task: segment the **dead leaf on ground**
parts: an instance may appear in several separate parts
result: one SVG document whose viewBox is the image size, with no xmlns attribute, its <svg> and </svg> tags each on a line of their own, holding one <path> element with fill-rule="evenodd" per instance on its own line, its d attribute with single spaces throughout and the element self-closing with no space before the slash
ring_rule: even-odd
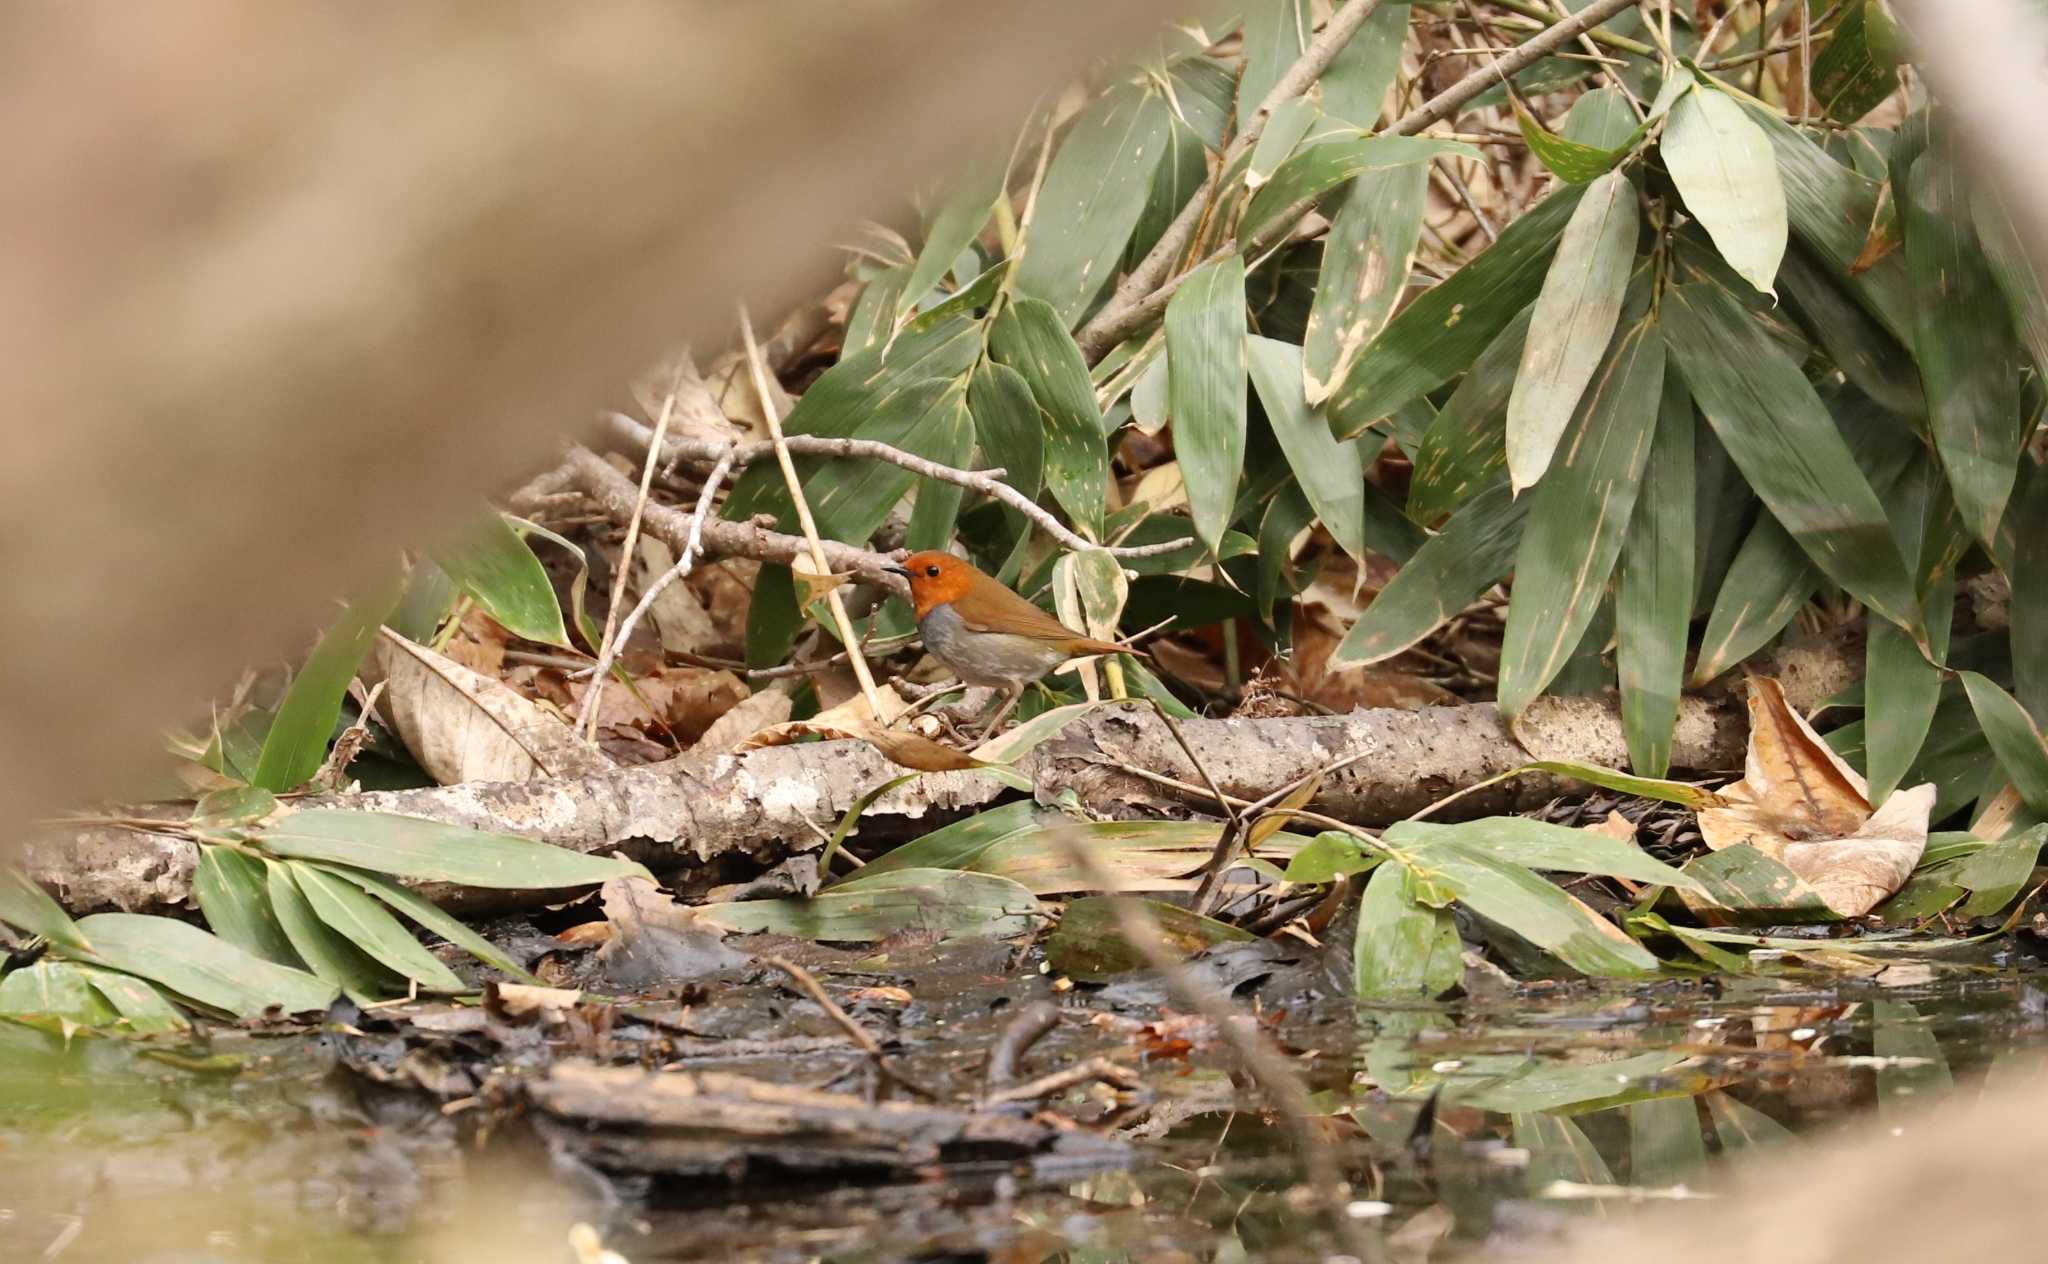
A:
<svg viewBox="0 0 2048 1264">
<path fill-rule="evenodd" d="M 777 689 L 762 689 L 732 708 L 713 722 L 684 754 L 693 757 L 732 753 L 744 741 L 764 729 L 788 721 L 792 708 L 792 701 L 789 695 Z"/>
<path fill-rule="evenodd" d="M 627 988 L 647 988 L 738 968 L 751 958 L 722 944 L 724 931 L 699 920 L 695 911 L 680 905 L 648 878 L 632 875 L 606 881 L 599 895 L 612 935 L 598 950 L 597 959 L 612 985 Z"/>
<path fill-rule="evenodd" d="M 449 659 L 486 677 L 502 677 L 505 655 L 512 634 L 480 607 L 472 606 L 464 615 L 455 633 L 441 646 L 440 651 Z"/>
<path fill-rule="evenodd" d="M 1636 834 L 1636 826 L 1618 811 L 1610 811 L 1604 820 L 1580 827 L 1584 832 L 1611 838 L 1626 843 L 1634 843 Z"/>
<path fill-rule="evenodd" d="M 1935 787 L 1930 784 L 1896 791 L 1873 813 L 1864 779 L 1845 763 L 1787 703 L 1775 679 L 1751 677 L 1749 695 L 1751 729 L 1743 779 L 1719 791 L 1728 806 L 1701 810 L 1698 817 L 1703 841 L 1716 852 L 1745 845 L 1776 861 L 1800 879 L 1832 911 L 1842 917 L 1860 916 L 1900 889 L 1924 852 Z"/>
<path fill-rule="evenodd" d="M 684 745 L 694 742 L 718 719 L 751 696 L 746 685 L 737 675 L 727 670 L 685 666 L 664 666 L 634 677 L 632 690 L 613 678 L 599 695 L 597 724 L 600 729 L 636 730 L 656 737 L 671 734 Z M 536 678 L 536 688 L 571 715 L 580 715 L 590 681 L 545 674 Z"/>
<path fill-rule="evenodd" d="M 687 582 L 670 582 L 653 600 L 648 614 L 664 651 L 679 654 L 710 654 L 720 644 L 723 634 L 714 619 Z M 663 540 L 643 535 L 638 541 L 634 585 L 635 601 L 675 566 L 675 555 Z"/>
<path fill-rule="evenodd" d="M 522 781 L 546 777 L 580 777 L 611 771 L 613 762 L 586 744 L 563 722 L 501 681 L 482 675 L 387 629 L 382 629 L 365 672 L 381 673 L 386 685 L 381 713 L 422 768 L 441 785 L 470 781 Z"/>
<path fill-rule="evenodd" d="M 760 729 L 732 747 L 735 752 L 789 744 L 805 737 L 866 741 L 899 766 L 923 772 L 971 770 L 990 766 L 984 761 L 908 728 L 888 726 L 903 715 L 909 705 L 890 685 L 882 684 L 875 690 L 885 713 L 879 723 L 865 693 L 858 693 L 841 703 L 806 720 L 777 723 Z M 930 719 L 921 717 L 919 723 L 931 723 Z"/>
<path fill-rule="evenodd" d="M 1277 665 L 1278 677 L 1289 691 L 1342 714 L 1358 709 L 1409 709 L 1454 704 L 1460 700 L 1448 690 L 1390 662 L 1333 671 L 1328 663 L 1348 629 L 1329 606 L 1318 604 L 1297 604 L 1292 625 L 1292 649 L 1289 658 Z"/>
</svg>

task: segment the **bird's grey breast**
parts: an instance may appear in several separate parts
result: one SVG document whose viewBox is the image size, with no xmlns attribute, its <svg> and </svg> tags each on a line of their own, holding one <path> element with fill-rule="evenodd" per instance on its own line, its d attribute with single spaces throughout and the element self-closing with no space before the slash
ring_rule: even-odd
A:
<svg viewBox="0 0 2048 1264">
<path fill-rule="evenodd" d="M 1044 642 L 1023 636 L 970 630 L 950 603 L 933 606 L 919 625 L 926 646 L 968 683 L 987 685 L 1010 685 L 1036 680 L 1069 657 L 1060 650 Z"/>
</svg>

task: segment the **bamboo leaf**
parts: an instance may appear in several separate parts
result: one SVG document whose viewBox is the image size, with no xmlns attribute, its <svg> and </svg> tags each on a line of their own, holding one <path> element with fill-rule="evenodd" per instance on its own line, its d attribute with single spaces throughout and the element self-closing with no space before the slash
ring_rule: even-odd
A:
<svg viewBox="0 0 2048 1264">
<path fill-rule="evenodd" d="M 1151 178 L 1144 207 L 1125 247 L 1124 264 L 1126 269 L 1133 267 L 1152 249 L 1176 216 L 1202 186 L 1208 176 L 1208 154 L 1202 135 L 1176 116 L 1168 127 L 1164 149 Z"/>
<path fill-rule="evenodd" d="M 1354 35 L 1337 54 L 1319 81 L 1325 113 L 1367 131 L 1374 130 L 1398 68 L 1401 52 L 1407 36 L 1411 11 L 1401 4 L 1383 3 L 1367 18 Z"/>
<path fill-rule="evenodd" d="M 2027 463 L 2026 476 L 2012 502 L 2013 547 L 2011 564 L 2006 568 L 2011 590 L 2009 641 L 2016 696 L 2036 720 L 2048 719 L 2048 468 Z"/>
<path fill-rule="evenodd" d="M 1312 410 L 1302 395 L 1302 349 L 1261 336 L 1249 339 L 1249 369 L 1265 414 L 1295 476 L 1314 511 L 1337 544 L 1355 558 L 1362 558 L 1367 548 L 1365 485 L 1362 457 L 1354 444 L 1335 441 L 1320 410 Z"/>
<path fill-rule="evenodd" d="M 1854 0 L 1835 24 L 1832 35 L 1813 61 L 1809 81 L 1814 100 L 1827 116 L 1843 123 L 1854 123 L 1872 111 L 1897 89 L 1900 45 L 1898 30 L 1881 5 Z"/>
<path fill-rule="evenodd" d="M 1627 1106 L 1630 1131 L 1630 1185 L 1645 1189 L 1668 1188 L 1685 1183 L 1706 1163 L 1705 1145 L 1696 1100 L 1689 1096 L 1654 1098 Z"/>
<path fill-rule="evenodd" d="M 994 202 L 1003 190 L 1005 172 L 1001 163 L 983 161 L 933 215 L 921 250 L 904 284 L 893 318 L 900 320 L 933 289 L 980 233 L 989 218 Z"/>
<path fill-rule="evenodd" d="M 1170 300 L 1164 317 L 1175 450 L 1185 482 L 1196 533 L 1215 553 L 1231 521 L 1244 464 L 1247 400 L 1245 271 L 1242 257 L 1234 256 L 1203 266 L 1190 275 Z"/>
<path fill-rule="evenodd" d="M 392 971 L 432 991 L 457 992 L 465 990 L 465 985 L 448 967 L 422 946 L 387 909 L 358 887 L 308 863 L 290 864 L 291 877 L 321 921 L 356 947 Z"/>
<path fill-rule="evenodd" d="M 251 780 L 258 787 L 274 791 L 292 790 L 310 779 L 320 768 L 336 726 L 347 688 L 382 622 L 396 606 L 399 591 L 396 585 L 387 585 L 355 602 L 323 637 L 291 683 L 275 714 Z M 514 536 L 514 543 L 531 558 L 531 553 Z"/>
<path fill-rule="evenodd" d="M 556 593 L 540 561 L 505 514 L 489 512 L 483 515 L 447 548 L 434 553 L 434 559 L 460 590 L 470 596 L 504 627 L 519 637 L 566 648 L 570 645 Z"/>
<path fill-rule="evenodd" d="M 1981 247 L 1991 266 L 1991 274 L 2006 296 L 2015 330 L 2024 344 L 2037 374 L 2048 373 L 2048 298 L 1995 186 L 1987 183 L 1973 190 L 1970 202 L 1971 219 Z"/>
<path fill-rule="evenodd" d="M 1561 134 L 1566 140 L 1598 150 L 1612 151 L 1628 145 L 1643 127 L 1623 90 L 1615 85 L 1587 90 L 1577 98 L 1567 112 Z"/>
<path fill-rule="evenodd" d="M 1370 604 L 1331 657 L 1331 667 L 1363 666 L 1386 659 L 1416 644 L 1501 578 L 1513 564 L 1530 501 L 1514 497 L 1503 479 L 1472 497 L 1454 514 L 1439 533 L 1427 541 Z"/>
<path fill-rule="evenodd" d="M 1241 125 L 1265 99 L 1287 68 L 1299 58 L 1313 33 L 1314 21 L 1308 0 L 1250 0 L 1244 5 L 1242 33 L 1244 67 L 1237 91 L 1237 115 Z"/>
<path fill-rule="evenodd" d="M 501 950 L 459 920 L 409 889 L 366 872 L 342 866 L 316 863 L 314 867 L 333 877 L 347 881 L 422 927 L 523 983 L 539 984 L 539 980 Z"/>
<path fill-rule="evenodd" d="M 497 889 L 542 890 L 594 885 L 613 877 L 647 872 L 632 861 L 581 853 L 519 837 L 484 832 L 415 817 L 333 809 L 301 809 L 268 826 L 252 840 L 273 857 L 325 861 L 407 878 Z"/>
<path fill-rule="evenodd" d="M 1429 869 L 1439 848 L 1452 848 L 1530 869 L 1605 875 L 1682 890 L 1700 891 L 1698 884 L 1682 872 L 1659 861 L 1631 843 L 1596 833 L 1521 817 L 1494 817 L 1448 825 L 1406 820 L 1389 827 L 1381 837 L 1389 853 L 1414 859 L 1420 869 Z"/>
<path fill-rule="evenodd" d="M 1477 358 L 1420 439 L 1414 461 L 1407 511 L 1419 522 L 1432 523 L 1444 517 L 1506 467 L 1505 416 L 1533 311 L 1533 304 L 1514 317 Z"/>
<path fill-rule="evenodd" d="M 1046 428 L 1028 383 L 1015 369 L 989 359 L 975 368 L 970 385 L 968 399 L 978 441 L 988 463 L 1005 471 L 1004 480 L 1028 497 L 1036 497 L 1043 486 Z"/>
<path fill-rule="evenodd" d="M 1463 974 L 1462 944 L 1450 910 L 1426 907 L 1414 897 L 1412 872 L 1403 864 L 1382 864 L 1375 870 L 1361 898 L 1354 950 L 1355 991 L 1360 999 L 1414 998 L 1431 999 L 1458 985 Z"/>
<path fill-rule="evenodd" d="M 1941 691 L 1943 674 L 1937 662 L 1945 660 L 1954 600 L 1953 577 L 1933 586 L 1926 607 L 1934 662 L 1896 626 L 1873 619 L 1866 646 L 1865 693 L 1866 768 L 1871 804 L 1881 804 L 1903 781 L 1919 756 L 1934 718 Z"/>
<path fill-rule="evenodd" d="M 191 1023 L 154 985 L 143 979 L 116 971 L 80 965 L 79 970 L 95 992 L 99 994 L 134 1033 L 145 1035 L 189 1030 Z"/>
<path fill-rule="evenodd" d="M 1973 893 L 1961 912 L 1964 917 L 1972 919 L 1994 915 L 2005 909 L 2030 881 L 2044 843 L 2048 843 L 2048 825 L 2037 825 L 2025 831 L 1992 843 L 1963 860 L 1953 873 L 1953 882 Z"/>
<path fill-rule="evenodd" d="M 1656 958 L 1556 887 L 1521 864 L 1501 860 L 1462 841 L 1433 840 L 1422 857 L 1411 864 L 1420 879 L 1444 889 L 1475 913 L 1512 931 L 1559 958 L 1570 967 L 1588 975 L 1631 976 L 1656 969 Z"/>
<path fill-rule="evenodd" d="M 9 866 L 0 866 L 0 921 L 30 936 L 41 936 L 58 945 L 77 950 L 89 950 L 89 945 L 76 925 L 60 905 L 25 874 Z"/>
<path fill-rule="evenodd" d="M 1725 289 L 1696 282 L 1667 290 L 1661 310 L 1670 345 L 1700 408 L 1732 458 L 1774 516 L 1822 571 L 1874 610 L 1906 628 L 1916 641 L 1925 641 L 1916 595 L 1881 505 L 1828 412 L 1798 368 L 1745 315 Z"/>
<path fill-rule="evenodd" d="M 1076 524 L 1091 532 L 1100 532 L 1108 486 L 1108 459 L 1103 422 L 1083 357 L 1054 309 L 1037 299 L 1022 298 L 1009 303 L 991 327 L 990 348 L 995 357 L 1022 375 L 1035 398 L 1044 427 L 1044 477 L 1047 488 Z"/>
<path fill-rule="evenodd" d="M 1611 147 L 1601 147 L 1551 133 L 1517 101 L 1514 105 L 1517 122 L 1525 142 L 1546 168 L 1565 182 L 1573 184 L 1589 183 L 1610 172 L 1628 153 L 1630 141 L 1637 129 L 1632 129 Z M 1621 107 L 1624 115 L 1629 114 L 1625 101 Z M 1586 93 L 1581 100 L 1593 97 L 1594 93 Z"/>
<path fill-rule="evenodd" d="M 1405 289 L 1421 230 L 1429 168 L 1423 164 L 1411 164 L 1357 176 L 1331 223 L 1304 338 L 1302 375 L 1308 403 L 1322 403 L 1344 379 L 1363 351 L 1379 333 Z"/>
<path fill-rule="evenodd" d="M 1824 577 L 1789 533 L 1767 513 L 1758 518 L 1731 562 L 1707 621 L 1689 683 L 1695 687 L 1710 681 L 1749 657 L 1776 636 L 1817 591 Z"/>
<path fill-rule="evenodd" d="M 1266 183 L 1319 118 L 1320 112 L 1313 101 L 1304 96 L 1291 98 L 1274 110 L 1253 149 L 1244 177 L 1246 187 L 1255 189 Z"/>
<path fill-rule="evenodd" d="M 1152 173 L 1166 147 L 1172 117 L 1163 99 L 1130 83 L 1112 88 L 1074 122 L 1048 168 L 1014 275 L 1016 292 L 1046 301 L 1057 315 L 1062 328 L 1072 328 L 1107 282 L 1146 204 Z"/>
<path fill-rule="evenodd" d="M 1239 241 L 1256 241 L 1285 222 L 1290 213 L 1322 197 L 1328 191 L 1368 173 L 1427 163 L 1441 156 L 1479 157 L 1478 150 L 1458 142 L 1403 136 L 1351 136 L 1312 140 L 1298 148 L 1250 199 L 1239 227 Z"/>
<path fill-rule="evenodd" d="M 266 886 L 269 902 L 295 953 L 313 974 L 337 986 L 359 1002 L 397 991 L 398 975 L 386 971 L 380 963 L 353 942 L 345 932 L 327 924 L 295 879 L 296 866 L 286 862 L 266 862 Z"/>
<path fill-rule="evenodd" d="M 1502 230 L 1499 240 L 1440 284 L 1425 292 L 1387 323 L 1328 402 L 1334 428 L 1339 437 L 1351 438 L 1462 372 L 1537 295 L 1559 239 L 1584 190 L 1577 185 L 1559 189 Z"/>
<path fill-rule="evenodd" d="M 1630 524 L 1657 423 L 1666 359 L 1662 335 L 1647 317 L 1621 335 L 1577 411 L 1560 463 L 1536 489 L 1517 555 L 1514 594 L 1508 613 L 1500 661 L 1498 699 L 1503 714 L 1514 717 L 1556 677 L 1597 613 Z M 1512 407 L 1509 434 L 1511 466 L 1515 434 Z"/>
<path fill-rule="evenodd" d="M 224 940 L 248 952 L 278 964 L 298 968 L 304 968 L 270 905 L 264 862 L 242 852 L 222 846 L 202 845 L 192 884 L 195 897 L 210 929 Z"/>
<path fill-rule="evenodd" d="M 1596 179 L 1585 192 L 1565 229 L 1534 306 L 1509 404 L 1507 444 L 1509 464 L 1519 491 L 1540 477 L 1557 439 L 1604 353 L 1621 313 L 1639 228 L 1634 187 L 1618 172 Z"/>
<path fill-rule="evenodd" d="M 1972 670 L 1959 673 L 1972 708 L 1994 754 L 2023 801 L 2034 813 L 2048 817 L 2048 746 L 2044 746 L 2040 730 L 2019 703 L 1988 678 Z"/>
<path fill-rule="evenodd" d="M 1913 343 L 1925 391 L 1930 431 L 1966 524 L 1980 541 L 1993 543 L 2014 483 L 2021 443 L 2032 424 L 2020 410 L 2019 347 L 2004 298 L 1977 245 L 1962 177 L 1943 151 L 1932 148 L 1912 164 L 1904 208 L 1906 266 L 1915 297 Z"/>
<path fill-rule="evenodd" d="M 1834 160 L 1803 132 L 1769 113 L 1751 110 L 1748 117 L 1763 130 L 1774 151 L 1790 226 L 1813 248 L 1834 280 L 1846 283 L 1866 309 L 1897 339 L 1910 339 L 1914 305 L 1901 257 L 1895 252 L 1872 263 L 1861 258 L 1871 226 L 1877 217 L 1881 184 Z"/>
<path fill-rule="evenodd" d="M 120 913 L 101 913 L 80 920 L 79 928 L 93 945 L 93 962 L 156 982 L 176 994 L 240 1017 L 255 1017 L 274 1005 L 289 1013 L 323 1010 L 335 999 L 338 989 L 307 973 L 268 962 L 194 926 L 172 918 Z"/>
<path fill-rule="evenodd" d="M 1723 93 L 1697 85 L 1672 106 L 1661 147 L 1665 164 L 1687 205 L 1732 268 L 1760 292 L 1771 293 L 1789 235 L 1786 196 L 1769 140 L 1740 104 Z"/>
<path fill-rule="evenodd" d="M 91 985 L 84 970 L 70 962 L 46 960 L 10 971 L 0 981 L 0 1014 L 60 1020 L 88 1028 L 105 1026 L 115 1021 L 119 1014 Z"/>
<path fill-rule="evenodd" d="M 1926 406 L 1917 369 L 1910 354 L 1817 263 L 1802 244 L 1787 251 L 1778 273 L 1781 288 L 1795 310 L 1803 316 L 1803 325 L 1850 381 L 1879 404 L 1903 417 L 1923 414 Z"/>
<path fill-rule="evenodd" d="M 1617 666 L 1624 732 L 1633 771 L 1647 777 L 1663 777 L 1668 769 L 1684 669 L 1693 597 L 1696 538 L 1695 418 L 1690 396 L 1676 373 L 1666 371 L 1653 441 L 1634 515 L 1623 542 L 1616 573 Z"/>
</svg>

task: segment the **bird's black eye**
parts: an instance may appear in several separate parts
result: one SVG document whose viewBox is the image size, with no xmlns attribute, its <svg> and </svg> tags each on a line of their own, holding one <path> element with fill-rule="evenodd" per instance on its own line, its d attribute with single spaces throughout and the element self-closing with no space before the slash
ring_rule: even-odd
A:
<svg viewBox="0 0 2048 1264">
<path fill-rule="evenodd" d="M 927 576 L 935 578 L 940 575 L 940 566 L 933 564 L 926 567 L 926 572 Z"/>
</svg>

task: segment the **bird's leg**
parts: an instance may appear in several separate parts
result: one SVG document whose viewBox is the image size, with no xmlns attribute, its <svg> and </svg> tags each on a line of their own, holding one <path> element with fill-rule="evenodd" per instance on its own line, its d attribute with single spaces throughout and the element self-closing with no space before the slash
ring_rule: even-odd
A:
<svg viewBox="0 0 2048 1264">
<path fill-rule="evenodd" d="M 989 738 L 1020 702 L 1026 686 L 1022 684 L 1016 684 L 1011 686 L 1009 695 L 990 721 L 983 727 L 975 739 L 977 745 Z"/>
</svg>

